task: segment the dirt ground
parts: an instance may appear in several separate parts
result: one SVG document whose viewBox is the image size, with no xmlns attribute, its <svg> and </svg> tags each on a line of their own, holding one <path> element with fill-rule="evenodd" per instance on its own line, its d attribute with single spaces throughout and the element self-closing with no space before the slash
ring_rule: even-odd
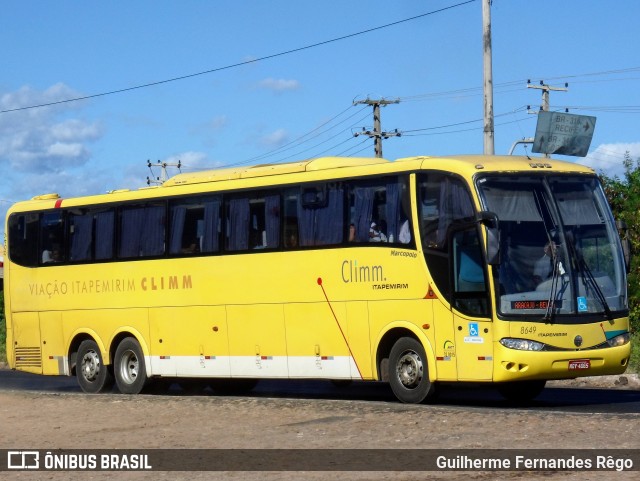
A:
<svg viewBox="0 0 640 481">
<path fill-rule="evenodd" d="M 0 449 L 203 448 L 380 448 L 401 450 L 409 448 L 566 448 L 580 450 L 591 448 L 638 448 L 640 444 L 640 415 L 585 414 L 553 411 L 544 412 L 513 408 L 501 410 L 440 405 L 406 405 L 392 402 L 253 397 L 139 395 L 135 396 L 111 394 L 93 395 L 0 391 Z M 537 473 L 511 472 L 445 472 L 416 473 L 412 472 L 194 472 L 188 473 L 166 472 L 140 473 L 70 472 L 0 473 L 0 479 L 44 479 L 48 480 L 121 479 L 147 480 L 164 479 L 297 480 L 358 479 L 395 479 L 399 480 L 434 479 L 486 480 L 495 479 L 638 479 L 636 473 L 571 472 Z M 640 381 L 637 375 L 551 384 L 640 390 Z"/>
</svg>

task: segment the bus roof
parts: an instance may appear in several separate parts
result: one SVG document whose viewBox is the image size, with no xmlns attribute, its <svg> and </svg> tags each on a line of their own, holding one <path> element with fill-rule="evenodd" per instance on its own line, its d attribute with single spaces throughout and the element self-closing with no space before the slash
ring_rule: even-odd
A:
<svg viewBox="0 0 640 481">
<path fill-rule="evenodd" d="M 264 164 L 252 166 L 243 166 L 190 173 L 179 174 L 166 181 L 163 185 L 167 187 L 179 185 L 247 178 L 324 170 L 351 167 L 358 167 L 375 165 L 390 162 L 381 158 L 358 158 L 324 157 L 297 162 L 278 164 Z"/>
<path fill-rule="evenodd" d="M 381 158 L 324 157 L 288 163 L 233 167 L 211 170 L 178 174 L 159 186 L 141 188 L 137 190 L 122 189 L 87 197 L 65 198 L 64 205 L 81 205 L 87 203 L 106 203 L 127 200 L 157 197 L 169 194 L 168 190 L 176 189 L 175 193 L 185 193 L 184 189 L 191 185 L 232 181 L 236 181 L 230 189 L 253 187 L 252 179 L 283 175 L 282 183 L 299 183 L 309 181 L 318 181 L 334 178 L 352 177 L 424 170 L 442 170 L 456 173 L 470 180 L 477 172 L 565 172 L 594 175 L 595 170 L 575 163 L 540 157 L 509 156 L 460 155 L 435 157 L 423 156 L 402 158 L 392 161 Z M 58 194 L 52 193 L 37 196 L 32 199 L 13 206 L 19 210 L 61 207 L 63 200 Z M 256 186 L 266 186 L 270 183 L 266 179 L 256 183 Z"/>
</svg>

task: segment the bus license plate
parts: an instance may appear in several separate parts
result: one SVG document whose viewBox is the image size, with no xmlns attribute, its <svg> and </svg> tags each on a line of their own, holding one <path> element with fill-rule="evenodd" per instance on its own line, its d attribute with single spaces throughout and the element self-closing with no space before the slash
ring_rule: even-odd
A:
<svg viewBox="0 0 640 481">
<path fill-rule="evenodd" d="M 590 368 L 590 360 L 588 359 L 582 359 L 580 360 L 570 360 L 568 365 L 568 369 L 571 370 L 585 370 Z"/>
</svg>

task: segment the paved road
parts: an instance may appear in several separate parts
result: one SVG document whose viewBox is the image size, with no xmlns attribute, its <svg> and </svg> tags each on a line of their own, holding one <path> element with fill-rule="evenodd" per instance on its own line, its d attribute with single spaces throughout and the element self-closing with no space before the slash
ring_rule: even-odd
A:
<svg viewBox="0 0 640 481">
<path fill-rule="evenodd" d="M 628 389 L 582 388 L 551 387 L 544 390 L 538 398 L 527 405 L 519 408 L 541 411 L 557 411 L 580 413 L 630 415 L 635 418 L 640 414 L 640 390 Z M 255 389 L 245 396 L 250 397 L 355 400 L 383 401 L 398 404 L 386 383 L 354 382 L 344 386 L 337 386 L 327 381 L 282 381 L 269 380 L 261 381 Z M 0 368 L 0 390 L 6 390 L 30 392 L 65 393 L 83 395 L 74 377 L 52 376 L 39 376 Z M 494 390 L 481 386 L 442 386 L 436 404 L 453 408 L 505 409 L 509 405 Z M 178 384 L 172 384 L 169 388 L 157 392 L 157 395 L 183 396 L 194 394 L 182 390 Z M 198 395 L 215 395 L 211 390 L 197 391 Z M 107 395 L 119 395 L 115 392 Z"/>
</svg>

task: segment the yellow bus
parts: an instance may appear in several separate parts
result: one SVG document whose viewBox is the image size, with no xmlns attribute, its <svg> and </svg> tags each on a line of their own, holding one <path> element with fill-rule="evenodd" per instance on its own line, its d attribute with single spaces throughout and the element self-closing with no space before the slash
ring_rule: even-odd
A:
<svg viewBox="0 0 640 481">
<path fill-rule="evenodd" d="M 75 375 L 84 392 L 95 393 L 116 387 L 123 393 L 138 394 L 154 380 L 198 379 L 219 390 L 250 389 L 257 380 L 270 378 L 386 381 L 400 402 L 416 403 L 432 399 L 439 382 L 492 382 L 508 399 L 527 400 L 539 395 L 547 380 L 624 373 L 630 353 L 625 255 L 618 230 L 596 175 L 589 168 L 550 159 L 534 160 L 524 157 L 460 156 L 456 157 L 416 157 L 391 161 L 375 158 L 321 158 L 286 164 L 264 165 L 179 174 L 160 186 L 79 198 L 47 194 L 11 206 L 6 223 L 5 295 L 8 358 L 11 368 L 47 375 Z"/>
</svg>

